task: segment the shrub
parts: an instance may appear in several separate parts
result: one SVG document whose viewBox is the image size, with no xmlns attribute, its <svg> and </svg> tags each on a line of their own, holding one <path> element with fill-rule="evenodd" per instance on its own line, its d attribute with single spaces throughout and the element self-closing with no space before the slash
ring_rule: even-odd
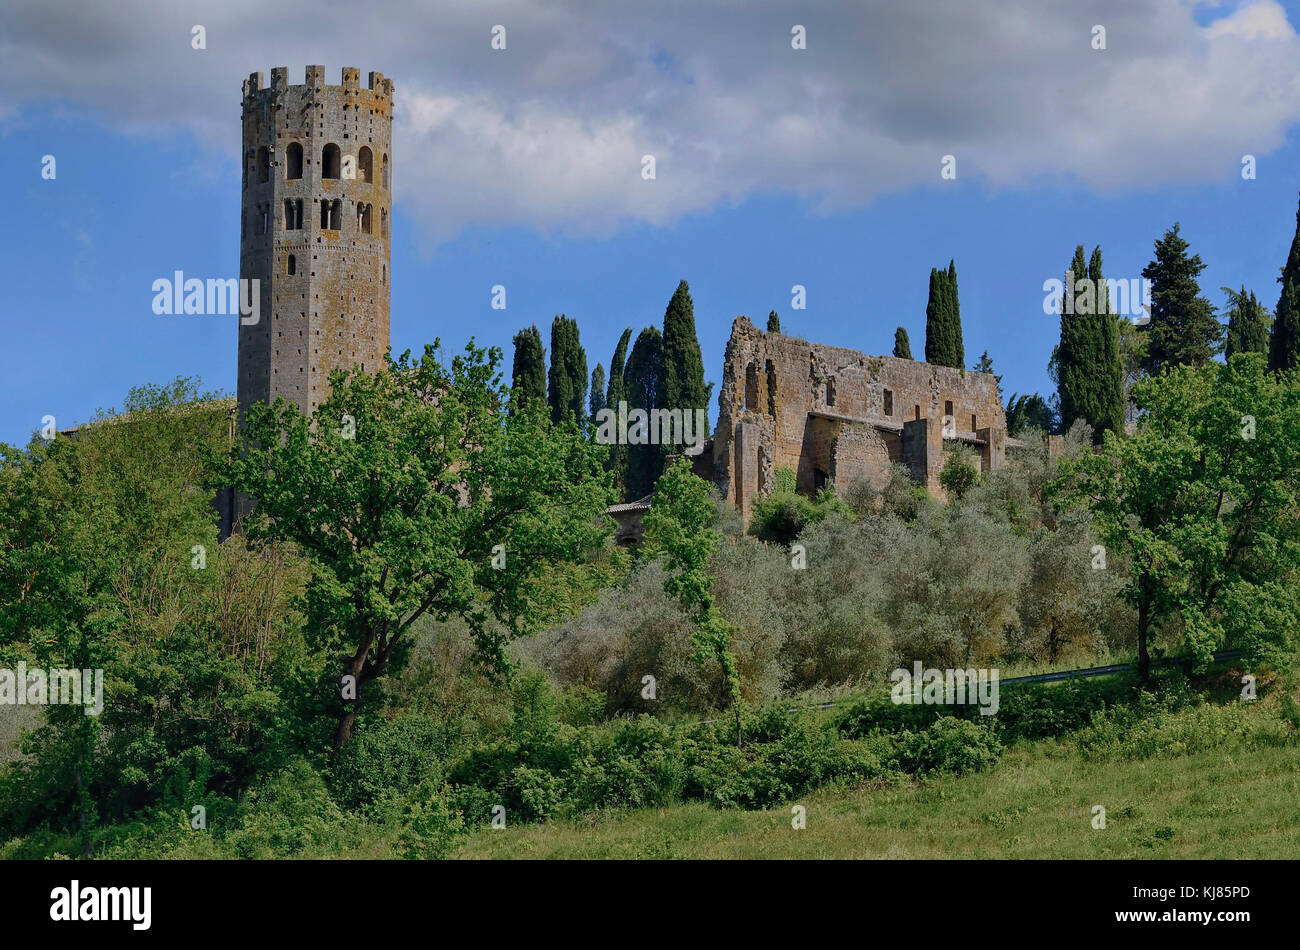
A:
<svg viewBox="0 0 1300 950">
<path fill-rule="evenodd" d="M 459 837 L 467 831 L 465 819 L 446 786 L 439 786 L 431 782 L 424 782 L 414 789 L 404 813 L 402 822 L 403 830 L 398 839 L 397 850 L 402 857 L 414 859 L 441 859 L 449 854 Z"/>
<path fill-rule="evenodd" d="M 939 477 L 940 485 L 951 495 L 957 498 L 964 496 L 978 481 L 978 470 L 965 450 L 955 450 L 948 453 Z"/>
<path fill-rule="evenodd" d="M 396 718 L 370 720 L 357 729 L 353 739 L 339 754 L 332 770 L 332 791 L 339 804 L 349 810 L 359 810 L 373 815 L 389 797 L 399 798 L 422 781 L 440 778 L 449 749 L 446 725 L 436 720 L 418 715 L 405 715 Z"/>
<path fill-rule="evenodd" d="M 1257 714 L 1247 704 L 1239 703 L 1224 706 L 1207 705 L 1175 711 L 1160 711 L 1145 717 L 1132 707 L 1122 707 L 1099 716 L 1092 726 L 1079 734 L 1076 745 L 1087 759 L 1100 761 L 1189 755 L 1213 750 L 1229 744 L 1248 748 L 1293 745 L 1298 737 L 1278 716 Z"/>
<path fill-rule="evenodd" d="M 248 793 L 240 807 L 241 824 L 226 836 L 226 841 L 241 858 L 307 857 L 342 845 L 348 837 L 343 814 L 330 796 L 323 779 L 305 760 L 297 759 Z"/>
<path fill-rule="evenodd" d="M 963 774 L 991 770 L 999 759 L 1003 746 L 995 731 L 987 725 L 950 716 L 942 716 L 922 732 L 905 731 L 897 737 L 893 759 L 889 764 L 901 771 L 922 775 L 937 773 Z"/>
</svg>

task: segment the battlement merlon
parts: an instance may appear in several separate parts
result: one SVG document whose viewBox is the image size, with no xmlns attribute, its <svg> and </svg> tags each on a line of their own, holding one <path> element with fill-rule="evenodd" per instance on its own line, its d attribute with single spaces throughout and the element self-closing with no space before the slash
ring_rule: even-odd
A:
<svg viewBox="0 0 1300 950">
<path fill-rule="evenodd" d="M 306 66 L 304 84 L 298 87 L 290 86 L 287 67 L 274 67 L 271 71 L 271 84 L 267 87 L 263 72 L 252 72 L 244 82 L 242 90 L 243 100 L 247 104 L 262 94 L 281 95 L 293 88 L 309 87 L 319 91 L 327 86 L 325 67 L 320 65 Z M 381 73 L 372 71 L 368 75 L 368 91 L 375 97 L 391 101 L 394 91 L 394 83 Z M 349 92 L 360 92 L 360 70 L 355 67 L 342 67 L 340 87 Z"/>
</svg>

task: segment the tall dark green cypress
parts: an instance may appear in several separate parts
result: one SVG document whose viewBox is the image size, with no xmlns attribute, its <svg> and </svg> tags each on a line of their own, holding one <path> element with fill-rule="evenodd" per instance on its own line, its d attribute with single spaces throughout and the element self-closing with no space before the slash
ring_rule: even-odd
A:
<svg viewBox="0 0 1300 950">
<path fill-rule="evenodd" d="M 692 300 L 687 282 L 681 279 L 665 310 L 662 338 L 663 354 L 663 405 L 668 408 L 681 409 L 683 413 L 697 409 L 708 410 L 709 389 L 705 384 L 701 350 L 696 331 Z"/>
<path fill-rule="evenodd" d="M 1061 430 L 1066 432 L 1076 420 L 1085 416 L 1088 401 L 1087 392 L 1088 383 L 1086 367 L 1090 358 L 1087 335 L 1082 324 L 1082 316 L 1078 311 L 1088 298 L 1081 290 L 1082 283 L 1087 277 L 1087 268 L 1084 253 L 1084 247 L 1081 243 L 1078 247 L 1064 277 L 1064 289 L 1061 302 L 1059 343 L 1056 352 L 1056 376 Z"/>
<path fill-rule="evenodd" d="M 1243 285 L 1239 292 L 1227 287 L 1221 287 L 1227 296 L 1229 318 L 1224 357 L 1229 358 L 1239 353 L 1259 353 L 1268 354 L 1270 349 L 1270 315 L 1252 292 L 1248 293 Z"/>
<path fill-rule="evenodd" d="M 779 317 L 776 311 L 773 310 L 769 312 L 767 323 L 767 333 L 781 334 L 781 330 Z"/>
<path fill-rule="evenodd" d="M 533 401 L 545 401 L 547 397 L 547 384 L 545 354 L 539 329 L 534 325 L 517 333 L 513 338 L 514 350 L 511 389 L 511 411 L 521 408 Z"/>
<path fill-rule="evenodd" d="M 930 270 L 926 312 L 925 358 L 927 362 L 935 362 L 941 347 L 940 336 L 944 319 L 943 290 L 938 277 L 939 271 L 934 267 Z"/>
<path fill-rule="evenodd" d="M 630 413 L 633 409 L 641 409 L 648 413 L 651 409 L 667 407 L 664 396 L 663 338 L 658 328 L 651 327 L 640 331 L 627 362 L 624 381 Z M 638 499 L 650 493 L 663 470 L 666 454 L 664 445 L 628 445 L 628 461 L 626 479 L 626 497 L 630 500 Z M 629 422 L 629 431 L 634 427 Z"/>
<path fill-rule="evenodd" d="M 617 415 L 620 402 L 626 401 L 625 367 L 627 360 L 627 352 L 631 336 L 631 328 L 626 328 L 619 339 L 611 362 L 606 401 L 607 407 Z M 617 442 L 610 446 L 609 470 L 614 473 L 615 483 L 621 493 L 625 490 L 628 461 L 628 446 Z"/>
<path fill-rule="evenodd" d="M 581 420 L 585 418 L 587 409 L 586 400 L 588 382 L 586 356 L 580 342 L 577 322 L 564 315 L 554 317 L 551 339 L 551 363 L 548 376 L 547 396 L 553 422 L 557 424 L 566 418 Z"/>
<path fill-rule="evenodd" d="M 908 333 L 905 328 L 900 326 L 896 328 L 893 355 L 895 357 L 909 360 L 913 359 Z"/>
<path fill-rule="evenodd" d="M 955 349 L 953 362 L 946 364 L 955 367 L 964 367 L 965 363 L 964 348 L 964 338 L 961 320 L 957 276 L 955 266 L 955 260 L 950 259 L 950 263 L 947 275 L 947 286 L 950 329 Z"/>
<path fill-rule="evenodd" d="M 927 318 L 925 352 L 927 363 L 964 369 L 965 362 L 956 274 L 954 261 L 950 261 L 949 269 L 932 269 L 926 313 Z"/>
<path fill-rule="evenodd" d="M 1213 305 L 1201 294 L 1197 278 L 1206 266 L 1198 255 L 1188 255 L 1188 243 L 1180 235 L 1180 225 L 1176 223 L 1155 244 L 1155 258 L 1142 270 L 1142 276 L 1151 281 L 1150 321 L 1147 325 L 1148 345 L 1144 370 L 1151 375 L 1158 375 L 1164 368 L 1180 365 L 1202 366 L 1208 363 L 1219 350 L 1224 328 L 1216 319 Z"/>
<path fill-rule="evenodd" d="M 1100 246 L 1095 247 L 1085 267 L 1083 245 L 1078 245 L 1065 279 L 1066 287 L 1062 300 L 1060 342 L 1056 351 L 1056 373 L 1062 431 L 1067 430 L 1077 420 L 1082 419 L 1092 428 L 1094 439 L 1100 442 L 1106 429 L 1122 434 L 1124 426 L 1123 368 L 1120 355 L 1118 320 L 1111 311 L 1108 291 L 1103 273 Z"/>
<path fill-rule="evenodd" d="M 595 426 L 597 414 L 606 407 L 606 375 L 602 364 L 598 363 L 592 373 L 589 403 L 591 423 Z"/>
<path fill-rule="evenodd" d="M 1285 371 L 1300 365 L 1300 208 L 1297 212 L 1297 228 L 1286 263 L 1279 278 L 1282 288 L 1273 323 L 1269 352 L 1269 366 L 1276 371 Z"/>
<path fill-rule="evenodd" d="M 1121 435 L 1124 431 L 1125 405 L 1123 365 L 1120 354 L 1118 318 L 1111 311 L 1108 289 L 1102 270 L 1102 257 L 1100 246 L 1095 246 L 1089 263 L 1088 278 L 1095 289 L 1096 311 L 1088 321 L 1096 359 L 1092 371 L 1095 406 L 1089 419 L 1094 431 L 1094 438 L 1100 443 L 1104 431 L 1109 430 Z"/>
</svg>

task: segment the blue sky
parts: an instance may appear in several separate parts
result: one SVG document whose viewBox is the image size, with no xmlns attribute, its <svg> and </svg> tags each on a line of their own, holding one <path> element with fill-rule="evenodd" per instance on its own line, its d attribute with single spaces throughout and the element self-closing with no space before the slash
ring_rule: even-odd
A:
<svg viewBox="0 0 1300 950">
<path fill-rule="evenodd" d="M 953 73 L 933 89 L 922 51 L 889 63 L 889 47 L 908 44 L 907 22 L 854 25 L 830 3 L 791 13 L 769 3 L 744 22 L 708 3 L 674 8 L 663 31 L 612 17 L 588 26 L 609 42 L 575 47 L 558 3 L 550 20 L 501 3 L 473 22 L 459 4 L 447 15 L 484 50 L 470 55 L 453 35 L 436 67 L 397 30 L 350 35 L 326 3 L 321 36 L 282 49 L 235 6 L 212 8 L 208 51 L 190 51 L 187 22 L 204 23 L 201 10 L 159 24 L 143 3 L 120 7 L 150 29 L 184 29 L 173 50 L 93 24 L 73 37 L 42 25 L 60 6 L 16 2 L 0 54 L 0 172 L 14 185 L 0 243 L 7 288 L 0 319 L 0 441 L 23 443 L 48 413 L 64 428 L 120 402 L 130 386 L 186 375 L 233 393 L 237 332 L 232 318 L 153 315 L 151 283 L 160 276 L 237 277 L 239 234 L 239 85 L 248 72 L 286 64 L 296 84 L 306 63 L 325 63 L 331 84 L 344 64 L 382 71 L 396 81 L 392 347 L 416 349 L 436 337 L 458 350 L 470 335 L 506 350 L 517 329 L 565 313 L 578 320 L 590 367 L 606 365 L 621 329 L 659 323 L 678 278 L 690 281 L 707 378 L 719 382 L 730 322 L 743 313 L 759 324 L 776 308 L 787 333 L 878 354 L 891 351 L 895 325 L 906 326 L 920 355 L 929 268 L 956 259 L 968 364 L 987 348 L 1009 392 L 1051 392 L 1045 369 L 1059 327 L 1042 309 L 1042 281 L 1062 273 L 1077 243 L 1101 244 L 1108 278 L 1138 277 L 1156 238 L 1175 221 L 1207 264 L 1201 288 L 1221 306 L 1220 285 L 1247 286 L 1271 308 L 1294 228 L 1300 177 L 1294 84 L 1298 11 L 1294 4 L 1185 4 L 1172 0 L 1110 5 L 1055 33 L 1037 29 L 1047 47 L 1023 63 L 1023 81 L 1003 58 L 940 56 Z M 509 72 L 487 57 L 486 29 L 507 22 L 516 58 Z M 853 33 L 885 44 L 859 62 L 862 48 L 819 54 L 823 36 Z M 699 45 L 700 17 L 731 16 L 732 42 Z M 969 40 L 971 28 L 943 20 L 927 33 L 929 45 Z M 809 60 L 787 57 L 789 22 L 809 24 Z M 1088 50 L 1087 21 L 1111 22 L 1107 52 Z M 95 44 L 141 44 L 102 55 L 120 67 L 95 79 Z M 658 179 L 640 180 L 641 153 L 659 155 Z M 940 155 L 957 154 L 958 180 L 939 180 Z M 791 311 L 791 285 L 807 287 L 807 310 Z M 490 309 L 492 285 L 506 285 L 508 309 Z M 1257 179 L 1241 180 L 1241 155 L 1256 155 Z M 41 157 L 56 156 L 57 179 L 41 179 Z M 252 49 L 231 52 L 240 30 L 257 37 Z M 736 54 L 749 41 L 769 60 Z"/>
</svg>

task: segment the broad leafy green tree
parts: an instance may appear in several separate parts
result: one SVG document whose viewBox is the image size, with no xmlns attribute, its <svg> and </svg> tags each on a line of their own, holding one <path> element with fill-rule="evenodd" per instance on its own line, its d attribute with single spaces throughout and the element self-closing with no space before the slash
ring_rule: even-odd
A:
<svg viewBox="0 0 1300 950">
<path fill-rule="evenodd" d="M 409 351 L 374 374 L 339 372 L 331 374 L 332 392 L 311 421 L 283 400 L 250 408 L 245 427 L 248 449 L 231 451 L 222 474 L 229 483 L 258 501 L 249 535 L 294 542 L 313 562 L 307 593 L 308 629 L 325 653 L 340 658 L 345 698 L 340 707 L 334 743 L 338 749 L 349 741 L 360 704 L 373 694 L 368 685 L 386 673 L 412 624 L 422 616 L 463 618 L 488 669 L 506 670 L 505 643 L 536 631 L 557 614 L 560 594 L 543 580 L 546 567 L 579 561 L 607 535 L 607 520 L 599 517 L 612 498 L 600 448 L 584 439 L 573 420 L 549 426 L 540 404 L 506 416 L 498 349 L 484 350 L 471 343 L 444 367 L 437 342 L 412 362 Z"/>
<path fill-rule="evenodd" d="M 1134 386 L 1134 398 L 1143 411 L 1133 436 L 1121 439 L 1108 432 L 1101 454 L 1086 453 L 1062 462 L 1055 490 L 1067 504 L 1088 504 L 1108 558 L 1121 557 L 1130 567 L 1124 595 L 1137 611 L 1139 671 L 1144 680 L 1150 676 L 1150 640 L 1161 630 L 1178 633 L 1199 665 L 1224 644 L 1245 649 L 1256 659 L 1276 660 L 1295 649 L 1296 630 L 1300 628 L 1300 399 L 1300 374 L 1268 374 L 1262 356 L 1242 353 L 1223 364 L 1173 367 L 1166 377 L 1143 380 Z"/>
<path fill-rule="evenodd" d="M 253 777 L 277 765 L 291 741 L 290 710 L 302 695 L 298 677 L 308 675 L 299 622 L 288 601 L 305 574 L 294 556 L 276 548 L 252 552 L 236 537 L 219 546 L 205 455 L 228 450 L 233 401 L 214 401 L 187 379 L 133 389 L 118 413 L 101 413 L 70 438 L 61 434 L 50 445 L 36 439 L 26 450 L 0 448 L 0 668 L 21 660 L 46 668 L 103 669 L 104 704 L 99 716 L 86 716 L 80 707 L 50 706 L 44 724 L 26 739 L 20 795 L 0 795 L 0 814 L 13 807 L 5 823 L 47 819 L 83 828 L 87 846 L 98 821 L 119 820 L 136 808 L 164 806 L 186 812 L 211 792 L 232 796 Z"/>
<path fill-rule="evenodd" d="M 693 474 L 689 460 L 683 457 L 677 459 L 656 482 L 654 503 L 644 520 L 644 557 L 664 556 L 668 575 L 664 583 L 665 592 L 677 599 L 693 621 L 692 641 L 696 649 L 695 658 L 702 666 L 718 664 L 720 706 L 736 706 L 739 743 L 739 714 L 740 688 L 738 669 L 731 642 L 733 627 L 723 618 L 714 601 L 707 561 L 722 537 L 713 527 L 714 505 L 708 484 Z"/>
</svg>

